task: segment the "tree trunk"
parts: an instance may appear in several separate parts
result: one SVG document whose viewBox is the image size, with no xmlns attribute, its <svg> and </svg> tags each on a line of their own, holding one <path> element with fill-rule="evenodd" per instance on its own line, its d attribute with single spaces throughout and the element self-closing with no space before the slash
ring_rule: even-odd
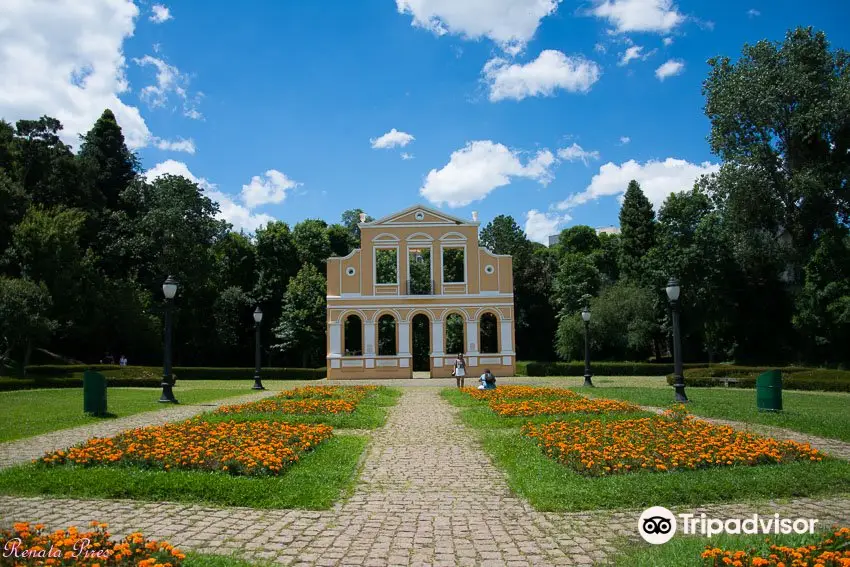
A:
<svg viewBox="0 0 850 567">
<path fill-rule="evenodd" d="M 308 366 L 309 354 L 308 350 L 304 349 L 303 351 L 302 349 L 302 368 L 307 368 Z"/>
<path fill-rule="evenodd" d="M 32 347 L 32 342 L 28 338 L 26 344 L 23 362 L 23 375 L 26 376 L 27 369 L 31 357 Z"/>
</svg>

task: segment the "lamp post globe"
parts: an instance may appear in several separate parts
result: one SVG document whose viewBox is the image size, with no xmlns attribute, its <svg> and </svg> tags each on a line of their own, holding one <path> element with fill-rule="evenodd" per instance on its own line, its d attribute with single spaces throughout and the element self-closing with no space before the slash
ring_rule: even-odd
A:
<svg viewBox="0 0 850 567">
<path fill-rule="evenodd" d="M 173 386 L 174 382 L 172 374 L 172 319 L 173 301 L 178 289 L 178 283 L 170 274 L 162 285 L 162 288 L 165 299 L 165 307 L 164 311 L 165 319 L 164 354 L 164 359 L 162 383 L 162 393 L 159 401 L 163 403 L 178 403 L 173 392 Z"/>
<path fill-rule="evenodd" d="M 253 313 L 253 317 L 255 324 L 255 363 L 254 384 L 251 389 L 258 390 L 263 390 L 265 389 L 261 381 L 261 357 L 260 326 L 263 316 L 261 308 L 257 306 Z"/>
<path fill-rule="evenodd" d="M 594 387 L 591 379 L 592 377 L 590 365 L 589 336 L 589 325 L 591 317 L 590 307 L 586 306 L 582 310 L 581 315 L 585 328 L 585 359 L 584 386 L 587 387 Z"/>
<path fill-rule="evenodd" d="M 674 397 L 676 402 L 681 403 L 687 403 L 688 399 L 685 392 L 680 331 L 679 308 L 679 299 L 681 288 L 677 279 L 671 276 L 665 290 L 671 305 L 673 332 L 674 378 Z"/>
</svg>

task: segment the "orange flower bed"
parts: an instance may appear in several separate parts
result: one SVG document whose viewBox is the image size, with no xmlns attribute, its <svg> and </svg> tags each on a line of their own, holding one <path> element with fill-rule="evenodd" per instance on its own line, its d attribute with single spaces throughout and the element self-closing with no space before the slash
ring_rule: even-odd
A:
<svg viewBox="0 0 850 567">
<path fill-rule="evenodd" d="M 218 414 L 257 413 L 275 413 L 299 415 L 328 415 L 353 412 L 362 399 L 377 388 L 374 386 L 354 386 L 350 387 L 328 386 L 310 386 L 286 391 L 273 397 L 258 401 L 241 404 L 222 406 L 213 413 Z"/>
<path fill-rule="evenodd" d="M 83 466 L 122 464 L 165 470 L 177 469 L 223 471 L 235 475 L 277 475 L 299 460 L 299 455 L 315 447 L 332 436 L 332 427 L 321 424 L 292 424 L 262 421 L 236 422 L 231 421 L 214 423 L 193 419 L 178 423 L 144 427 L 127 431 L 110 438 L 94 438 L 79 446 L 45 455 L 39 462 L 50 465 L 75 464 Z"/>
<path fill-rule="evenodd" d="M 0 543 L 3 547 L 3 552 L 0 556 L 0 566 L 59 566 L 82 565 L 106 567 L 179 567 L 183 564 L 184 554 L 166 542 L 160 542 L 147 539 L 140 532 L 133 533 L 116 542 L 112 540 L 105 523 L 91 522 L 92 531 L 81 532 L 75 527 L 48 533 L 43 524 L 24 523 L 15 523 L 11 530 L 0 530 Z"/>
<path fill-rule="evenodd" d="M 516 385 L 498 386 L 495 390 L 480 390 L 470 387 L 463 388 L 462 391 L 475 399 L 480 400 L 501 401 L 505 400 L 538 399 L 575 398 L 580 396 L 578 394 L 570 390 L 556 388 Z"/>
<path fill-rule="evenodd" d="M 796 548 L 776 545 L 771 545 L 766 557 L 752 550 L 724 550 L 707 546 L 706 550 L 702 553 L 703 565 L 707 567 L 818 567 L 850 567 L 850 528 L 841 528 L 826 537 L 821 541 L 815 544 Z"/>
<path fill-rule="evenodd" d="M 489 408 L 500 416 L 531 416 L 575 413 L 596 414 L 606 413 L 640 411 L 639 407 L 631 403 L 604 399 L 589 399 L 577 395 L 573 398 L 546 400 L 524 400 L 509 402 L 503 402 L 496 400 L 490 402 Z"/>
<path fill-rule="evenodd" d="M 641 470 L 655 471 L 688 470 L 719 466 L 768 464 L 802 460 L 821 461 L 822 453 L 808 445 L 790 441 L 781 441 L 735 430 L 728 426 L 719 426 L 688 416 L 682 419 L 670 419 L 659 416 L 646 418 L 610 421 L 556 422 L 541 425 L 527 424 L 522 429 L 524 435 L 535 439 L 546 455 L 583 474 L 590 476 L 601 476 Z"/>
</svg>

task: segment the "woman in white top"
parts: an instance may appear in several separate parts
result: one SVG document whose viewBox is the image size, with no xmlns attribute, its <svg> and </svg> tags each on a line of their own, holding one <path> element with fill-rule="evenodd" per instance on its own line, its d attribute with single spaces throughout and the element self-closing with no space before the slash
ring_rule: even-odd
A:
<svg viewBox="0 0 850 567">
<path fill-rule="evenodd" d="M 456 377 L 457 387 L 460 388 L 464 388 L 465 366 L 465 362 L 462 353 L 458 353 L 457 358 L 455 362 L 453 371 L 452 375 Z"/>
</svg>

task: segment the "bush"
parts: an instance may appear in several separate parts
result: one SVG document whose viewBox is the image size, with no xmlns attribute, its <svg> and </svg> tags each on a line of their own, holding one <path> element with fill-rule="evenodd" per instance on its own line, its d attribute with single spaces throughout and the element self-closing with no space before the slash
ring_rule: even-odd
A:
<svg viewBox="0 0 850 567">
<path fill-rule="evenodd" d="M 673 372 L 673 364 L 630 362 L 603 362 L 595 363 L 591 362 L 591 372 L 596 376 L 663 376 Z M 584 362 L 555 362 L 551 363 L 533 362 L 528 362 L 525 369 L 527 376 L 584 376 Z M 695 368 L 705 365 L 698 363 L 684 365 L 685 368 Z"/>
<path fill-rule="evenodd" d="M 804 367 L 758 367 L 730 366 L 720 365 L 720 366 L 696 368 L 685 372 L 685 385 L 691 387 L 717 387 L 724 383 L 718 378 L 734 378 L 738 382 L 728 383 L 729 387 L 746 388 L 755 388 L 757 379 L 760 374 L 770 370 L 777 369 L 781 371 L 783 389 L 790 390 L 809 390 L 850 392 L 850 371 L 808 368 Z M 672 385 L 673 377 L 671 373 L 667 378 L 667 382 Z"/>
<path fill-rule="evenodd" d="M 106 365 L 96 364 L 92 365 L 41 365 L 27 367 L 27 375 L 37 380 L 41 377 L 54 378 L 80 376 L 88 369 L 104 373 L 110 386 L 114 380 L 123 379 L 135 380 L 142 379 L 160 380 L 162 369 L 157 367 Z M 254 368 L 185 367 L 173 367 L 172 372 L 181 380 L 249 380 L 254 378 Z M 314 380 L 326 378 L 326 368 L 285 368 L 271 367 L 261 369 L 262 379 L 281 380 Z"/>
</svg>

